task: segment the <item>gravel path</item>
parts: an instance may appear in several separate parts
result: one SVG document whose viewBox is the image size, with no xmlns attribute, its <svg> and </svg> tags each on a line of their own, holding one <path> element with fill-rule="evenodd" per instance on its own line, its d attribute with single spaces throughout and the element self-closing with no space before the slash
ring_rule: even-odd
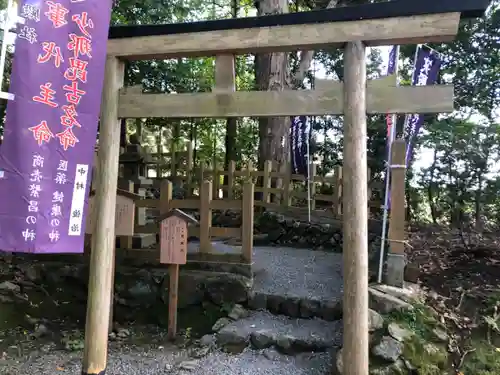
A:
<svg viewBox="0 0 500 375">
<path fill-rule="evenodd" d="M 108 368 L 106 372 L 107 375 L 166 375 L 176 364 L 181 362 L 186 359 L 186 353 L 174 348 L 153 349 L 139 348 L 126 348 L 110 350 L 108 357 Z M 81 368 L 82 352 L 55 351 L 27 360 L 23 359 L 18 363 L 7 361 L 3 363 L 0 360 L 0 374 L 11 375 L 25 375 L 29 374 L 46 375 L 52 375 L 56 373 L 63 375 L 81 375 Z"/>
<path fill-rule="evenodd" d="M 201 360 L 198 366 L 188 374 L 197 375 L 325 375 L 329 374 L 329 368 L 331 361 L 329 353 L 306 354 L 293 357 L 281 355 L 271 349 L 267 349 L 262 351 L 254 351 L 246 350 L 242 353 L 235 356 L 217 352 L 210 355 Z"/>
<path fill-rule="evenodd" d="M 342 268 L 342 254 L 332 253 L 302 249 L 271 247 L 254 247 L 254 291 L 265 294 L 334 301 L 342 298 L 343 291 Z"/>
<path fill-rule="evenodd" d="M 135 348 L 122 350 L 111 350 L 108 357 L 107 375 L 250 375 L 326 375 L 331 361 L 329 353 L 306 353 L 293 357 L 280 354 L 272 349 L 260 351 L 245 350 L 242 354 L 232 355 L 216 351 L 201 359 L 188 359 L 186 351 L 180 351 L 176 348 L 146 349 Z M 0 360 L 0 375 L 24 375 L 28 374 L 47 375 L 52 375 L 56 373 L 62 375 L 80 375 L 82 352 L 56 352 L 39 356 L 30 360 L 22 360 L 20 364 Z"/>
</svg>

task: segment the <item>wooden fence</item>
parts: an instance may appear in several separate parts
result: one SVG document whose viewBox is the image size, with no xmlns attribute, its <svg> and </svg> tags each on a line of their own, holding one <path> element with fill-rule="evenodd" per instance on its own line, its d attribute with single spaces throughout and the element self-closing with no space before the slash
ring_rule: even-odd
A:
<svg viewBox="0 0 500 375">
<path fill-rule="evenodd" d="M 243 187 L 246 182 L 253 182 L 255 186 L 256 197 L 254 206 L 280 212 L 289 212 L 297 214 L 306 214 L 308 210 L 306 201 L 310 200 L 311 210 L 315 215 L 339 218 L 342 214 L 342 166 L 336 166 L 331 176 L 320 176 L 316 174 L 316 164 L 310 166 L 309 194 L 307 190 L 308 181 L 304 175 L 273 171 L 273 163 L 269 161 L 264 162 L 264 169 L 259 171 L 250 163 L 246 165 L 244 169 L 237 170 L 235 161 L 231 161 L 227 170 L 201 166 L 168 178 L 173 180 L 175 184 L 183 189 L 185 197 L 190 199 L 200 195 L 200 186 L 202 181 L 211 181 L 212 199 L 217 200 L 227 199 L 232 200 L 241 196 L 243 192 Z M 380 201 L 371 200 L 367 203 L 378 212 L 381 205 Z M 380 187 L 368 177 L 369 183 L 368 188 L 370 197 L 372 188 L 376 190 Z M 157 187 L 163 179 L 151 179 Z"/>
<path fill-rule="evenodd" d="M 200 256 L 202 259 L 204 254 L 210 254 L 212 251 L 211 239 L 214 237 L 235 238 L 241 239 L 241 254 L 237 255 L 241 263 L 252 263 L 253 230 L 254 224 L 254 184 L 250 182 L 244 184 L 242 197 L 238 199 L 212 200 L 212 181 L 205 181 L 201 184 L 199 197 L 187 199 L 173 199 L 172 194 L 172 182 L 163 179 L 160 190 L 160 199 L 140 199 L 135 202 L 136 208 L 150 208 L 159 210 L 161 212 L 167 212 L 172 209 L 189 210 L 198 210 L 200 215 L 199 226 L 188 228 L 188 236 L 198 237 L 200 241 Z M 217 227 L 212 226 L 212 210 L 239 210 L 242 214 L 241 226 L 237 228 Z M 134 228 L 134 233 L 159 233 L 159 223 L 138 226 Z"/>
</svg>

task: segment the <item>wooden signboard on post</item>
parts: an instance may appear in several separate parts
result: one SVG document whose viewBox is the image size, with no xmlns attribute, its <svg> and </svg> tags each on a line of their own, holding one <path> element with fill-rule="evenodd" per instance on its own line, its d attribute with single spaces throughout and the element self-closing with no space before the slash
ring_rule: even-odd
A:
<svg viewBox="0 0 500 375">
<path fill-rule="evenodd" d="M 138 195 L 125 190 L 117 189 L 117 193 L 115 213 L 115 236 L 133 236 L 134 232 L 135 214 L 135 201 L 142 197 Z M 95 212 L 94 197 L 92 193 L 89 199 L 88 214 L 86 218 L 86 226 L 85 230 L 87 234 L 92 234 L 95 226 Z"/>
<path fill-rule="evenodd" d="M 175 338 L 177 329 L 177 311 L 178 291 L 179 265 L 187 263 L 187 250 L 188 224 L 198 224 L 198 221 L 191 216 L 178 209 L 175 209 L 159 217 L 160 227 L 160 263 L 169 265 L 169 305 L 168 328 L 168 336 L 171 340 Z"/>
</svg>

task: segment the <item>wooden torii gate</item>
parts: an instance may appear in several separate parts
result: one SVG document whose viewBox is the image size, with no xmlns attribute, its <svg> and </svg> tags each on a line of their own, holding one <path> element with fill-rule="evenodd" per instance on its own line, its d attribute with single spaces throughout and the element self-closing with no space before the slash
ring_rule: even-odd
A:
<svg viewBox="0 0 500 375">
<path fill-rule="evenodd" d="M 489 4 L 489 0 L 424 0 L 416 1 L 398 0 L 388 2 L 299 13 L 180 24 L 113 27 L 110 31 L 103 94 L 96 194 L 96 226 L 92 246 L 83 374 L 104 375 L 106 368 L 108 331 L 115 245 L 114 225 L 120 139 L 120 119 L 156 117 L 218 117 L 317 115 L 344 115 L 344 288 L 344 373 L 350 375 L 368 375 L 368 282 L 366 113 L 439 113 L 453 111 L 453 87 L 438 85 L 427 87 L 394 87 L 382 80 L 366 81 L 366 46 L 452 41 L 457 32 L 461 17 L 480 17 Z M 325 84 L 318 90 L 286 91 L 277 92 L 235 91 L 233 54 L 237 54 L 322 48 L 328 46 L 344 48 L 344 81 Z M 174 94 L 145 94 L 135 88 L 123 88 L 124 60 L 157 59 L 206 56 L 216 56 L 216 86 L 212 93 Z"/>
</svg>

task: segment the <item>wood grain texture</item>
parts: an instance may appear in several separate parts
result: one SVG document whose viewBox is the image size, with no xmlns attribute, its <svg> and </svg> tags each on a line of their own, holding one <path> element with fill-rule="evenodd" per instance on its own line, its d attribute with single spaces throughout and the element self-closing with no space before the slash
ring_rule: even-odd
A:
<svg viewBox="0 0 500 375">
<path fill-rule="evenodd" d="M 346 42 L 364 40 L 371 46 L 398 44 L 414 44 L 432 42 L 449 42 L 457 35 L 461 13 L 455 12 L 448 13 L 388 18 L 370 19 L 354 21 L 319 23 L 284 26 L 273 26 L 238 29 L 217 30 L 201 32 L 189 32 L 177 34 L 144 36 L 115 39 L 108 39 L 107 55 L 133 60 L 141 59 L 210 56 L 220 54 L 241 54 L 265 52 L 277 52 L 326 47 L 339 46 Z"/>
<path fill-rule="evenodd" d="M 83 361 L 83 371 L 89 374 L 97 374 L 106 370 L 109 320 L 114 267 L 115 241 L 115 218 L 120 142 L 120 122 L 118 118 L 118 91 L 123 84 L 124 72 L 124 64 L 117 59 L 109 56 L 106 60 L 105 75 L 102 97 L 100 133 L 100 149 L 98 155 L 98 174 L 96 186 L 95 205 L 95 231 L 92 236 L 92 246 L 90 264 L 87 311 L 85 331 L 85 345 Z"/>
<path fill-rule="evenodd" d="M 217 55 L 215 61 L 215 88 L 211 91 L 219 93 L 232 92 L 236 91 L 235 76 L 235 66 L 234 55 Z"/>
<path fill-rule="evenodd" d="M 388 239 L 391 253 L 402 254 L 404 255 L 405 251 L 405 247 L 404 243 L 405 239 L 406 212 L 405 203 L 405 190 L 406 168 L 404 168 L 405 164 L 406 146 L 405 141 L 401 139 L 398 139 L 393 142 L 392 149 L 391 184 L 391 188 L 390 192 L 391 202 L 389 222 Z"/>
<path fill-rule="evenodd" d="M 215 118 L 256 116 L 260 117 L 304 115 L 308 116 L 319 115 L 338 115 L 344 112 L 343 88 L 344 83 L 331 81 L 328 87 L 321 90 L 279 91 L 241 91 L 220 93 L 154 94 L 141 94 L 130 92 L 126 88 L 121 91 L 119 102 L 119 118 L 151 118 L 168 117 L 172 118 L 215 117 Z M 398 87 L 370 80 L 367 86 L 367 113 L 443 113 L 453 111 L 453 86 L 444 85 L 422 86 L 404 86 Z"/>
<path fill-rule="evenodd" d="M 360 41 L 346 44 L 344 55 L 345 105 L 344 124 L 343 207 L 343 254 L 344 288 L 343 315 L 344 319 L 343 340 L 343 352 L 344 373 L 351 375 L 369 375 L 368 278 L 368 211 L 366 203 L 368 199 L 367 188 L 367 148 L 366 101 L 366 48 Z"/>
</svg>

